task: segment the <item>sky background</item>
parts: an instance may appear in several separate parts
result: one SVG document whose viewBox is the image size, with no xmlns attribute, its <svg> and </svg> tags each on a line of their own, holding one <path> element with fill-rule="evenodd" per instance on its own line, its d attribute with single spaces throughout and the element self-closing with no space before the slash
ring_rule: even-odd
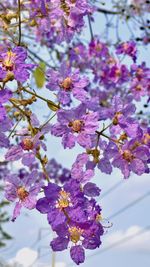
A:
<svg viewBox="0 0 150 267">
<path fill-rule="evenodd" d="M 103 218 L 110 218 L 110 222 L 114 225 L 107 229 L 105 234 L 102 239 L 102 245 L 99 249 L 92 251 L 86 251 L 87 259 L 81 266 L 86 267 L 96 266 L 115 267 L 150 267 L 150 231 L 146 231 L 132 239 L 127 240 L 131 236 L 142 232 L 148 226 L 150 226 L 150 214 L 149 210 L 150 202 L 150 175 L 136 176 L 133 173 L 129 179 L 124 180 L 120 172 L 116 169 L 111 176 L 97 172 L 94 179 L 97 184 L 102 190 L 101 196 L 98 200 L 102 208 L 102 212 Z M 42 215 L 35 211 L 29 211 L 23 210 L 21 216 L 17 219 L 15 223 L 9 222 L 4 228 L 15 238 L 9 242 L 7 247 L 0 250 L 0 258 L 9 263 L 17 262 L 23 265 L 23 267 L 51 267 L 52 255 L 49 244 L 53 236 L 46 219 L 46 215 Z M 80 151 L 78 146 L 73 150 L 63 150 L 61 144 L 61 140 L 51 137 L 48 143 L 48 155 L 53 156 L 62 164 L 67 167 L 71 166 L 76 156 Z M 64 267 L 75 266 L 70 259 L 68 251 L 55 254 L 55 267 Z M 105 20 L 104 16 L 95 15 L 94 33 L 99 34 L 105 26 Z M 149 66 L 150 54 L 148 48 L 139 48 L 139 61 L 146 61 Z M 129 36 L 129 32 L 127 28 L 121 26 L 120 33 L 124 40 L 128 40 Z M 131 207 L 127 208 L 122 212 L 114 217 L 112 216 L 121 209 L 134 202 L 135 200 L 135 205 L 131 205 Z M 84 33 L 83 37 L 89 39 L 89 31 L 88 26 Z M 119 245 L 114 246 L 115 243 L 125 238 L 127 241 Z M 38 107 L 34 109 L 38 116 L 42 108 Z M 112 31 L 109 36 L 110 40 L 114 38 L 114 34 Z M 12 212 L 13 204 L 9 208 L 10 213 Z M 109 225 L 104 219 L 103 224 L 107 226 Z M 107 193 L 110 188 L 111 192 Z"/>
</svg>

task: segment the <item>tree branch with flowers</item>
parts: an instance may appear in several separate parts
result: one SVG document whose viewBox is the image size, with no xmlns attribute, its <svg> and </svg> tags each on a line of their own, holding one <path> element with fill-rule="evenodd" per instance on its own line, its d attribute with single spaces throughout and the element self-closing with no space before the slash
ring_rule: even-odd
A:
<svg viewBox="0 0 150 267">
<path fill-rule="evenodd" d="M 150 101 L 150 69 L 145 62 L 139 62 L 138 56 L 139 42 L 136 36 L 131 35 L 127 41 L 116 39 L 115 43 L 94 33 L 94 25 L 95 13 L 114 17 L 126 23 L 132 23 L 132 13 L 140 28 L 144 26 L 143 34 L 137 29 L 141 45 L 149 46 L 149 23 L 147 19 L 147 11 L 149 7 L 149 1 L 133 1 L 128 5 L 124 5 L 124 1 L 112 1 L 112 9 L 105 7 L 98 7 L 96 1 L 62 0 L 32 0 L 28 1 L 20 0 L 8 0 L 0 4 L 0 30 L 1 34 L 0 49 L 0 145 L 4 159 L 8 164 L 6 168 L 2 169 L 0 180 L 4 187 L 4 195 L 7 200 L 15 204 L 12 216 L 13 223 L 20 215 L 22 207 L 30 210 L 35 209 L 42 214 L 46 214 L 48 222 L 57 236 L 51 241 L 51 246 L 54 251 L 60 251 L 70 248 L 70 256 L 77 265 L 84 262 L 86 249 L 92 250 L 100 247 L 105 230 L 102 217 L 102 209 L 96 199 L 101 191 L 93 181 L 96 169 L 100 174 L 113 175 L 114 168 L 120 169 L 123 178 L 128 179 L 132 173 L 139 175 L 149 173 L 150 153 L 150 139 L 149 114 L 139 111 L 139 104 L 148 109 Z M 79 147 L 79 153 L 74 158 L 71 169 L 64 167 L 55 160 L 48 150 L 48 141 L 52 136 L 61 140 L 61 148 L 65 150 L 70 149 L 74 154 L 74 147 Z M 86 26 L 89 27 L 90 38 L 85 41 L 83 32 Z M 13 162 L 21 162 L 21 167 L 17 169 L 12 167 Z M 113 31 L 113 25 L 109 23 L 105 26 Z"/>
</svg>

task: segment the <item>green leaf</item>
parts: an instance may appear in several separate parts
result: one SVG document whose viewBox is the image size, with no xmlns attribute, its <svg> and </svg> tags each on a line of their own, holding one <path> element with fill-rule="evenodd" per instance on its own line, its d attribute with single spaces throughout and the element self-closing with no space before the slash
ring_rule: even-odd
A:
<svg viewBox="0 0 150 267">
<path fill-rule="evenodd" d="M 44 62 L 40 62 L 39 65 L 35 70 L 33 74 L 35 79 L 36 84 L 38 88 L 42 88 L 44 86 L 45 82 L 45 74 L 46 64 Z"/>
</svg>

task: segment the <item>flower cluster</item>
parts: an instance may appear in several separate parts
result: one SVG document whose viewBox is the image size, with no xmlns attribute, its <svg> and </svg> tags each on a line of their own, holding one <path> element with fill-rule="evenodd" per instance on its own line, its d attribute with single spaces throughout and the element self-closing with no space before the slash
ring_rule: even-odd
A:
<svg viewBox="0 0 150 267">
<path fill-rule="evenodd" d="M 51 243 L 51 246 L 54 251 L 61 251 L 66 249 L 71 246 L 70 251 L 70 255 L 73 261 L 77 264 L 83 263 L 85 259 L 85 254 L 84 249 L 94 249 L 100 246 L 101 242 L 100 239 L 104 232 L 103 227 L 99 220 L 100 220 L 101 216 L 101 210 L 100 206 L 96 204 L 96 202 L 93 197 L 100 195 L 100 190 L 92 183 L 87 183 L 83 188 L 77 180 L 73 179 L 65 183 L 63 187 L 50 183 L 44 189 L 45 197 L 38 200 L 36 208 L 42 213 L 46 213 L 48 221 L 52 228 L 52 230 L 56 232 L 57 236 Z"/>
<path fill-rule="evenodd" d="M 93 9 L 87 0 L 82 0 L 82 2 L 79 0 L 73 1 L 75 0 L 51 0 L 45 2 L 44 0 L 35 0 L 26 5 L 30 12 L 31 26 L 36 26 L 37 36 L 38 39 L 42 38 L 41 32 L 48 41 L 54 38 L 57 43 L 64 40 L 71 40 L 75 32 L 80 32 L 84 25 L 84 17 L 88 14 L 92 13 Z"/>
</svg>

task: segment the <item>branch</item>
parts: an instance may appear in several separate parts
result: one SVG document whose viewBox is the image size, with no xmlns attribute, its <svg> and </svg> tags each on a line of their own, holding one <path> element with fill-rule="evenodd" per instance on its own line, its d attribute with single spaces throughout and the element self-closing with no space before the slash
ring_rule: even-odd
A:
<svg viewBox="0 0 150 267">
<path fill-rule="evenodd" d="M 104 14 L 117 15 L 118 15 L 121 14 L 119 15 L 123 14 L 124 10 L 116 11 L 109 10 L 101 8 L 97 8 L 97 10 L 96 11 Z"/>
</svg>

